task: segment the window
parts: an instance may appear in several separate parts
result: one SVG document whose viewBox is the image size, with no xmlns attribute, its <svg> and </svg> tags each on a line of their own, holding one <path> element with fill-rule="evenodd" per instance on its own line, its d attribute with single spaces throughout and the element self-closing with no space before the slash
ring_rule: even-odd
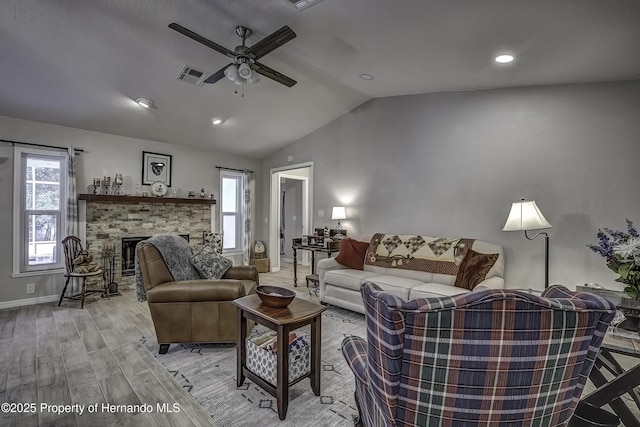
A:
<svg viewBox="0 0 640 427">
<path fill-rule="evenodd" d="M 66 153 L 59 153 L 48 151 L 16 148 L 15 152 L 14 171 L 14 273 L 24 273 L 43 270 L 58 269 L 64 267 L 61 243 L 65 229 L 67 160 Z"/>
<path fill-rule="evenodd" d="M 243 230 L 243 225 L 244 221 L 242 212 L 243 186 L 242 174 L 238 172 L 226 171 L 221 171 L 221 226 L 223 234 L 223 251 L 230 252 L 239 252 L 242 250 Z"/>
</svg>

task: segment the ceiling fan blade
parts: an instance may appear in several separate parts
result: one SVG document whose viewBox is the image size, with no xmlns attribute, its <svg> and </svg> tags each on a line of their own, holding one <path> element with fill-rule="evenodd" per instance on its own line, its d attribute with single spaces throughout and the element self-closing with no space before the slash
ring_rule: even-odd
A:
<svg viewBox="0 0 640 427">
<path fill-rule="evenodd" d="M 204 83 L 211 84 L 218 82 L 220 80 L 225 77 L 225 73 L 224 72 L 227 67 L 228 67 L 233 64 L 230 64 L 226 65 L 215 73 L 211 75 L 205 80 L 204 79 Z"/>
<path fill-rule="evenodd" d="M 259 59 L 265 55 L 296 37 L 295 32 L 285 25 L 281 28 L 252 46 L 246 50 L 245 54 L 254 54 L 256 60 Z"/>
<path fill-rule="evenodd" d="M 216 51 L 233 59 L 235 56 L 234 52 L 210 40 L 176 23 L 171 23 L 168 27 L 198 42 Z"/>
<path fill-rule="evenodd" d="M 270 68 L 258 62 L 255 62 L 254 67 L 255 71 L 262 75 L 271 79 L 288 87 L 294 86 L 297 82 L 281 73 Z"/>
</svg>

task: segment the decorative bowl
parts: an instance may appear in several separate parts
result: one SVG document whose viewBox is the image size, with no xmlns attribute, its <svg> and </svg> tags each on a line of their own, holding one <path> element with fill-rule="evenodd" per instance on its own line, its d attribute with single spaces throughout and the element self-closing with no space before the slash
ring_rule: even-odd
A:
<svg viewBox="0 0 640 427">
<path fill-rule="evenodd" d="M 288 306 L 292 302 L 295 297 L 295 293 L 291 290 L 285 288 L 273 286 L 257 286 L 256 292 L 263 303 L 269 307 L 276 308 L 282 308 Z"/>
</svg>

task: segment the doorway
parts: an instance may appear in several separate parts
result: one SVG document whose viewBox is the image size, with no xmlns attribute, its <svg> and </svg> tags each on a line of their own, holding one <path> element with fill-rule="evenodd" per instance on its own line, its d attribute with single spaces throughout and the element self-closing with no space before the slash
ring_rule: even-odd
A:
<svg viewBox="0 0 640 427">
<path fill-rule="evenodd" d="M 293 254 L 291 249 L 292 239 L 310 233 L 312 221 L 311 211 L 312 199 L 312 179 L 313 163 L 309 162 L 271 170 L 270 213 L 269 251 L 270 263 L 272 272 L 280 271 L 282 261 L 292 261 Z M 309 256 L 304 250 L 297 262 L 303 265 L 309 265 Z"/>
</svg>

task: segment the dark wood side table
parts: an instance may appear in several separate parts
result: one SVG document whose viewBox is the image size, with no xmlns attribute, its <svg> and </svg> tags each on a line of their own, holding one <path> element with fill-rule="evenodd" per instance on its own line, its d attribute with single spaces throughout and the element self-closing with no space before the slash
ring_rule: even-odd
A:
<svg viewBox="0 0 640 427">
<path fill-rule="evenodd" d="M 316 396 L 320 395 L 321 324 L 321 315 L 326 307 L 296 297 L 286 308 L 272 308 L 263 304 L 258 295 L 253 294 L 237 299 L 233 303 L 237 308 L 238 335 L 237 344 L 237 387 L 241 386 L 247 377 L 277 399 L 277 407 L 280 420 L 285 420 L 288 407 L 290 386 L 308 377 L 313 391 Z M 277 332 L 277 384 L 274 386 L 246 368 L 246 352 L 245 339 L 247 335 L 247 323 L 245 319 L 252 320 Z M 288 342 L 289 332 L 307 325 L 311 325 L 311 349 L 310 372 L 289 384 L 289 361 Z"/>
</svg>

